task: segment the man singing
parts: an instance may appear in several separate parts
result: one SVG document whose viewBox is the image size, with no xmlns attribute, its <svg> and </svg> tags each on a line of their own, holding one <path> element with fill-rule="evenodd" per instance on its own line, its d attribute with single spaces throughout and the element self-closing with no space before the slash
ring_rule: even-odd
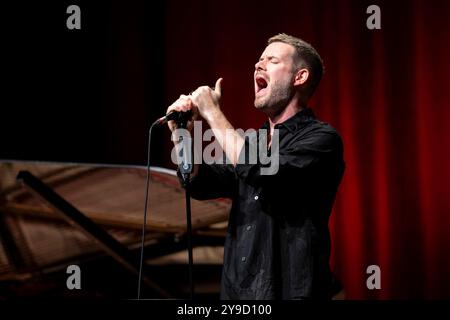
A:
<svg viewBox="0 0 450 320">
<path fill-rule="evenodd" d="M 273 174 L 264 174 L 265 165 L 260 161 L 249 161 L 245 150 L 251 150 L 255 142 L 238 134 L 220 108 L 222 78 L 217 81 L 214 90 L 204 85 L 189 95 L 183 95 L 168 108 L 167 112 L 193 110 L 193 121 L 199 113 L 208 123 L 229 161 L 229 164 L 204 164 L 196 165 L 191 181 L 191 196 L 198 200 L 225 197 L 233 199 L 225 242 L 224 261 L 221 284 L 221 299 L 330 299 L 332 294 L 331 286 L 332 280 L 329 264 L 331 246 L 328 223 L 335 196 L 344 171 L 343 146 L 340 136 L 333 127 L 317 120 L 307 104 L 321 80 L 323 72 L 323 63 L 318 53 L 311 45 L 300 39 L 284 34 L 279 34 L 269 39 L 268 44 L 255 66 L 254 79 L 255 97 L 254 106 L 267 115 L 268 119 L 262 128 L 268 130 L 266 147 L 269 152 L 278 152 L 278 170 Z M 174 132 L 176 124 L 171 120 L 168 127 Z M 276 142 L 278 148 L 272 148 Z"/>
</svg>

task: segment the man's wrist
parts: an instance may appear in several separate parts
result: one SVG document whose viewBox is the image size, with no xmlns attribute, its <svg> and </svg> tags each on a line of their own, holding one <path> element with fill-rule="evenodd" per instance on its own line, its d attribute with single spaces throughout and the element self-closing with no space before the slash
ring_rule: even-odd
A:
<svg viewBox="0 0 450 320">
<path fill-rule="evenodd" d="M 215 123 L 221 119 L 222 116 L 223 118 L 223 114 L 220 109 L 221 108 L 214 108 L 214 109 L 204 115 L 204 118 L 208 123 L 211 127 L 213 127 Z"/>
</svg>

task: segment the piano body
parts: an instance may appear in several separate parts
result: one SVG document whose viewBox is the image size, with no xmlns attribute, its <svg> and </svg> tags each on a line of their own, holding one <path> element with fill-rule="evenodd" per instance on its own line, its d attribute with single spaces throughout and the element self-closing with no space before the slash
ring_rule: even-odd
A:
<svg viewBox="0 0 450 320">
<path fill-rule="evenodd" d="M 57 163 L 3 160 L 0 164 L 0 300 L 33 297 L 65 297 L 100 298 L 104 297 L 135 298 L 137 290 L 137 273 L 140 254 L 144 213 L 145 187 L 147 172 L 146 167 L 109 165 Z M 188 293 L 185 195 L 173 170 L 151 167 L 150 186 L 144 250 L 143 287 L 142 298 L 186 298 Z M 197 294 L 218 294 L 218 285 L 222 260 L 224 238 L 231 201 L 220 199 L 200 202 L 192 199 L 192 215 L 194 258 L 194 281 Z M 67 269 L 71 264 L 81 267 L 81 290 L 69 290 L 66 285 Z"/>
</svg>

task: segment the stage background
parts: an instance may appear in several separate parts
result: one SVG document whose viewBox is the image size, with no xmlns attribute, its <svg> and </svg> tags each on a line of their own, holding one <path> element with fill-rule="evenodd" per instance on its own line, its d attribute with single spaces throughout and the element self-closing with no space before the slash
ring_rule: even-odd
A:
<svg viewBox="0 0 450 320">
<path fill-rule="evenodd" d="M 314 45 L 325 61 L 326 73 L 310 105 L 319 118 L 332 124 L 341 134 L 344 141 L 347 168 L 330 223 L 333 245 L 332 266 L 349 299 L 385 299 L 450 298 L 450 107 L 449 55 L 450 49 L 450 1 L 441 1 L 352 1 L 300 0 L 292 1 L 149 1 L 94 1 L 22 2 L 2 5 L 1 34 L 2 44 L 1 75 L 0 158 L 102 163 L 145 164 L 148 127 L 182 93 L 187 93 L 201 85 L 213 85 L 218 77 L 224 77 L 222 109 L 236 129 L 258 128 L 266 118 L 253 108 L 253 70 L 268 37 L 283 32 L 300 37 Z M 157 129 L 152 147 L 152 165 L 174 167 L 169 160 L 170 145 L 168 129 Z M 366 7 L 375 3 L 381 7 L 382 30 L 366 29 Z M 82 30 L 66 29 L 66 7 L 77 3 L 81 8 Z M 381 268 L 381 290 L 368 290 L 366 268 L 373 263 Z"/>
</svg>

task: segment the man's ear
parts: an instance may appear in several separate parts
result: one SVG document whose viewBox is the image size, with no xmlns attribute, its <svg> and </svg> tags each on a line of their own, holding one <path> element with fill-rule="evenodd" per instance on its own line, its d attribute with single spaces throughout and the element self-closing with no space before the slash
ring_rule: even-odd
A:
<svg viewBox="0 0 450 320">
<path fill-rule="evenodd" d="M 303 69 L 298 70 L 295 76 L 294 81 L 294 86 L 303 85 L 305 84 L 309 77 L 309 73 L 308 69 L 303 68 Z"/>
</svg>

